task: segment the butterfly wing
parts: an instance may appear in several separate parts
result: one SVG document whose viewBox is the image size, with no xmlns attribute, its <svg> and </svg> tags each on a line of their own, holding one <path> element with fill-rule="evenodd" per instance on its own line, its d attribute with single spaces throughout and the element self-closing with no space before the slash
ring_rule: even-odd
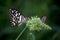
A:
<svg viewBox="0 0 60 40">
<path fill-rule="evenodd" d="M 16 26 L 17 24 L 17 26 L 22 24 L 23 23 L 27 22 L 26 21 L 26 18 L 17 11 L 18 10 L 13 9 L 9 9 L 10 15 L 10 21 L 12 26 Z"/>
<path fill-rule="evenodd" d="M 46 21 L 46 16 L 42 16 L 41 19 L 41 20 L 44 24 Z"/>
</svg>

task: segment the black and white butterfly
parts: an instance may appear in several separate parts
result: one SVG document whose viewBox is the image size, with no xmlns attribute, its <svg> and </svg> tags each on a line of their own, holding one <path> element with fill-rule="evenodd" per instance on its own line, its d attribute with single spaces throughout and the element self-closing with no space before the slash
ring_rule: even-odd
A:
<svg viewBox="0 0 60 40">
<path fill-rule="evenodd" d="M 18 11 L 14 9 L 9 9 L 10 15 L 10 21 L 12 26 L 17 26 L 22 24 L 23 23 L 27 23 L 25 22 L 29 19 L 24 16 Z M 42 22 L 45 22 L 46 20 L 46 16 L 42 16 L 41 19 Z"/>
<path fill-rule="evenodd" d="M 26 22 L 27 18 L 22 15 L 21 13 L 14 9 L 9 9 L 10 15 L 10 21 L 12 26 L 16 26 L 21 25 L 21 24 Z"/>
</svg>

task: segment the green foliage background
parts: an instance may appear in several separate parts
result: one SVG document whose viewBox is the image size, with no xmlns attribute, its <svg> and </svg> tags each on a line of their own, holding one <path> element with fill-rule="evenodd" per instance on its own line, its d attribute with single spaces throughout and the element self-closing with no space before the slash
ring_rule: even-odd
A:
<svg viewBox="0 0 60 40">
<path fill-rule="evenodd" d="M 53 29 L 52 31 L 42 31 L 38 32 L 38 31 L 33 32 L 34 36 L 36 36 L 35 39 L 29 39 L 28 35 L 29 36 L 30 36 L 29 32 L 30 33 L 28 29 L 25 30 L 19 39 L 20 40 L 60 40 L 60 8 L 59 1 L 57 0 L 58 1 L 54 0 L 0 0 L 0 40 L 15 40 L 19 34 L 24 28 L 26 25 L 27 24 L 23 24 L 19 27 L 11 27 L 9 22 L 10 20 L 8 19 L 10 19 L 8 10 L 11 8 L 17 9 L 17 10 L 25 16 L 27 17 L 36 16 L 41 17 L 42 16 L 46 16 L 47 17 L 46 24 L 51 26 Z M 57 2 L 58 2 L 58 3 L 57 4 Z"/>
</svg>

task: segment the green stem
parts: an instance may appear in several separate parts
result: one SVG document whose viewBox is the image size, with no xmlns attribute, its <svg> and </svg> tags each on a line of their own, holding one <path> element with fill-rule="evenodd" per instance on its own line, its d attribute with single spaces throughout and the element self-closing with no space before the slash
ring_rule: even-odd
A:
<svg viewBox="0 0 60 40">
<path fill-rule="evenodd" d="M 16 39 L 16 40 L 20 39 L 19 38 L 26 29 L 27 28 L 26 26 L 18 36 Z"/>
<path fill-rule="evenodd" d="M 30 33 L 32 39 L 30 40 L 35 40 L 35 35 L 32 33 Z"/>
</svg>

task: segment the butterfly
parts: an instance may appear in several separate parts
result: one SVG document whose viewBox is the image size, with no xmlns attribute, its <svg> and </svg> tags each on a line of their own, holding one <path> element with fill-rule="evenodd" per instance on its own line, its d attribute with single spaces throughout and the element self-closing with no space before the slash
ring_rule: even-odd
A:
<svg viewBox="0 0 60 40">
<path fill-rule="evenodd" d="M 10 20 L 11 26 L 16 26 L 21 25 L 21 24 L 26 22 L 27 18 L 21 14 L 21 13 L 14 9 L 9 9 L 10 16 Z"/>
<path fill-rule="evenodd" d="M 29 19 L 27 17 L 23 16 L 20 12 L 16 10 L 11 8 L 12 9 L 9 9 L 10 16 L 10 20 L 11 26 L 17 26 L 22 24 L 23 23 L 27 23 L 25 22 Z M 43 16 L 40 18 L 43 23 L 45 23 L 46 19 L 46 16 Z"/>
</svg>

